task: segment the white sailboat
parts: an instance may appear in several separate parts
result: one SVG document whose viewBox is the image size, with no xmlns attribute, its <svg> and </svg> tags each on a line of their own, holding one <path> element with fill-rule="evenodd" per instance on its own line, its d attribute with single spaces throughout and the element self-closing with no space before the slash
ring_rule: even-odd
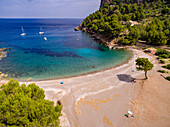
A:
<svg viewBox="0 0 170 127">
<path fill-rule="evenodd" d="M 45 33 L 43 31 L 41 26 L 40 28 L 40 32 L 39 33 L 40 35 Z"/>
<path fill-rule="evenodd" d="M 25 36 L 26 34 L 24 31 L 23 27 L 21 27 L 22 31 L 22 32 L 21 36 Z"/>
<path fill-rule="evenodd" d="M 44 37 L 45 42 L 47 39 L 47 37 Z"/>
</svg>

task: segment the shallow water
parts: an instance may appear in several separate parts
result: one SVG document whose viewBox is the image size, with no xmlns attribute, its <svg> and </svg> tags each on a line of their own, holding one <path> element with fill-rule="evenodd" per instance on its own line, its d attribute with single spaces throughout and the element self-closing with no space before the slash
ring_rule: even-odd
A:
<svg viewBox="0 0 170 127">
<path fill-rule="evenodd" d="M 60 78 L 79 75 L 101 70 L 113 67 L 126 61 L 130 57 L 131 53 L 126 50 L 110 50 L 98 44 L 91 38 L 86 34 L 79 31 L 74 31 L 74 28 L 79 25 L 83 21 L 80 19 L 0 19 L 0 48 L 5 47 L 12 48 L 9 51 L 8 57 L 4 58 L 0 61 L 0 71 L 9 75 L 9 78 L 14 78 L 20 80 L 25 80 L 31 78 L 34 80 L 42 80 Z M 27 35 L 23 37 L 20 34 L 22 33 L 21 28 L 22 25 Z M 38 35 L 41 26 L 45 33 L 42 35 Z M 47 37 L 47 42 L 42 38 Z M 92 39 L 95 42 L 91 43 Z M 95 68 L 91 67 L 95 65 Z"/>
</svg>

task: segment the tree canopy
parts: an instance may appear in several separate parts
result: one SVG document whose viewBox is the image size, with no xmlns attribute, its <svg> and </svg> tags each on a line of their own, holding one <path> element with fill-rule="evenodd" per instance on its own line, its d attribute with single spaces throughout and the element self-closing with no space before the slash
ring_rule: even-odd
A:
<svg viewBox="0 0 170 127">
<path fill-rule="evenodd" d="M 149 58 L 137 58 L 136 61 L 136 65 L 137 65 L 139 66 L 135 68 L 140 71 L 144 71 L 145 72 L 145 76 L 147 80 L 148 79 L 147 75 L 147 71 L 152 70 L 152 68 L 155 66 L 147 59 Z"/>
<path fill-rule="evenodd" d="M 115 38 L 119 38 L 116 40 L 120 40 L 119 43 L 127 45 L 128 44 L 133 45 L 131 44 L 136 44 L 137 40 L 139 39 L 145 41 L 149 44 L 154 45 L 165 45 L 170 43 L 170 15 L 169 17 L 170 10 L 168 6 L 168 1 L 164 0 L 164 1 L 159 0 L 153 1 L 155 0 L 140 1 L 134 0 L 130 1 L 124 0 L 114 0 L 111 2 L 108 3 L 110 4 L 105 4 L 101 6 L 99 10 L 92 14 L 91 14 L 83 20 L 82 25 L 83 28 L 87 28 L 88 32 L 94 34 L 94 33 L 102 35 L 108 40 L 111 40 Z M 124 31 L 130 31 L 128 34 L 121 36 Z M 137 22 L 136 24 L 131 24 L 130 20 Z"/>
<path fill-rule="evenodd" d="M 12 79 L 5 85 L 4 83 L 0 88 L 0 126 L 2 127 L 9 126 L 16 127 L 14 126 L 25 127 L 44 127 L 53 126 L 58 127 L 60 122 L 59 118 L 61 115 L 61 110 L 62 106 L 60 105 L 54 106 L 54 102 L 48 100 L 44 100 L 45 96 L 43 89 L 41 89 L 36 85 L 34 83 L 27 86 L 24 84 L 21 85 L 16 81 Z"/>
</svg>

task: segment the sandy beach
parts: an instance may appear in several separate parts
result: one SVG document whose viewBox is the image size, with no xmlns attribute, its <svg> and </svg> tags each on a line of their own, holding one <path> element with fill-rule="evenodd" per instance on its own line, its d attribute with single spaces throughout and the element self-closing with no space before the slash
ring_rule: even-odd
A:
<svg viewBox="0 0 170 127">
<path fill-rule="evenodd" d="M 61 127 L 131 127 L 150 127 L 154 126 L 159 127 L 166 127 L 170 126 L 169 118 L 170 110 L 170 96 L 168 95 L 170 88 L 169 81 L 165 80 L 157 71 L 160 67 L 157 62 L 154 56 L 143 52 L 139 50 L 135 49 L 131 49 L 133 53 L 132 57 L 127 63 L 115 68 L 92 74 L 82 75 L 82 76 L 53 80 L 45 81 L 23 82 L 19 82 L 24 84 L 36 83 L 39 87 L 44 89 L 46 98 L 56 103 L 59 100 L 61 100 L 63 107 L 63 115 L 61 118 Z M 146 57 L 155 65 L 152 71 L 148 72 L 149 79 L 144 81 L 144 72 L 140 71 L 136 71 L 135 60 L 139 57 Z M 130 117 L 124 117 L 128 110 L 132 111 L 135 117 L 134 118 Z M 137 83 L 132 85 L 131 80 L 136 78 Z M 65 84 L 59 84 L 62 80 Z M 1 81 L 2 84 L 7 81 Z"/>
</svg>

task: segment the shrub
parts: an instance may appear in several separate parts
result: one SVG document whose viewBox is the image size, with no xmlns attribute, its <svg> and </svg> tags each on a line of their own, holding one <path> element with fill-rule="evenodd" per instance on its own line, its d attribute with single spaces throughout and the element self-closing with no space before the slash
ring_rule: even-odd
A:
<svg viewBox="0 0 170 127">
<path fill-rule="evenodd" d="M 165 78 L 168 79 L 166 80 L 170 81 L 170 76 L 169 76 Z"/>
<path fill-rule="evenodd" d="M 160 56 L 159 54 L 159 57 L 166 58 L 166 59 L 169 58 L 169 55 L 165 54 L 161 54 Z"/>
<path fill-rule="evenodd" d="M 163 66 L 162 67 L 170 70 L 170 64 Z"/>
<path fill-rule="evenodd" d="M 158 56 L 157 59 L 164 59 L 162 57 Z"/>
<path fill-rule="evenodd" d="M 165 73 L 170 73 L 168 71 L 162 70 L 158 70 L 158 72 Z"/>
<path fill-rule="evenodd" d="M 157 56 L 165 54 L 167 55 L 170 55 L 170 52 L 166 51 L 168 50 L 162 49 L 157 49 L 157 51 L 155 55 L 159 55 Z"/>
<path fill-rule="evenodd" d="M 165 64 L 165 61 L 164 60 L 160 60 L 160 63 Z"/>
<path fill-rule="evenodd" d="M 131 42 L 127 39 L 124 38 L 126 37 L 123 37 L 117 42 L 124 45 L 129 45 L 130 43 Z"/>
</svg>

